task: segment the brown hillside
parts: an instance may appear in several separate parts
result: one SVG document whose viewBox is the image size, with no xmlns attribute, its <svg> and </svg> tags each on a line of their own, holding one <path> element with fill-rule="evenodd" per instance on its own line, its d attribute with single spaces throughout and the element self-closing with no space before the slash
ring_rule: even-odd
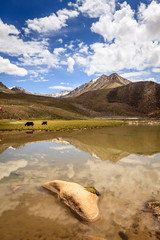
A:
<svg viewBox="0 0 160 240">
<path fill-rule="evenodd" d="M 106 90 L 106 89 L 94 91 L 87 92 L 77 97 L 68 99 L 74 105 L 79 108 L 89 112 L 93 116 L 97 117 L 120 116 L 128 116 L 151 117 L 160 117 L 160 85 L 156 83 L 152 82 L 137 82 L 135 83 L 131 83 L 127 85 L 111 89 Z"/>
<path fill-rule="evenodd" d="M 12 118 L 14 119 L 18 118 L 25 119 L 33 118 L 44 119 L 82 119 L 86 117 L 85 115 L 84 117 L 84 111 L 78 109 L 69 103 L 66 102 L 62 100 L 48 97 L 37 96 L 26 94 L 19 93 L 13 94 L 0 92 L 0 103 L 2 107 L 3 105 L 3 113 L 0 114 L 0 119 L 8 119 Z"/>
<path fill-rule="evenodd" d="M 127 104 L 134 108 L 137 111 L 143 114 L 146 114 L 152 116 L 160 115 L 160 85 L 154 82 L 149 81 L 147 82 L 138 82 L 132 83 L 128 85 L 111 90 L 107 96 L 108 102 L 111 103 L 122 103 Z"/>
</svg>

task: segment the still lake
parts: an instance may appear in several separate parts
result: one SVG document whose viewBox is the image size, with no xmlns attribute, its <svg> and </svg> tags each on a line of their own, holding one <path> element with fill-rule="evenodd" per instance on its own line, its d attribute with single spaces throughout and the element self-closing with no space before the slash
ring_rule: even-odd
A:
<svg viewBox="0 0 160 240">
<path fill-rule="evenodd" d="M 147 201 L 152 200 L 160 200 L 160 127 L 152 126 L 122 126 L 118 127 L 112 127 L 64 132 L 38 132 L 28 133 L 14 132 L 0 133 L 0 240 L 59 240 L 64 239 L 71 240 L 75 239 L 80 240 L 99 240 L 103 239 L 110 240 L 120 240 L 135 239 L 140 240 L 159 239 L 160 235 L 160 226 L 155 217 L 145 207 Z M 78 219 L 67 207 L 60 203 L 57 197 L 42 189 L 41 185 L 47 181 L 55 180 L 56 179 L 79 183 L 84 186 L 94 186 L 101 194 L 99 205 L 101 215 L 101 219 L 94 223 L 86 223 Z"/>
</svg>

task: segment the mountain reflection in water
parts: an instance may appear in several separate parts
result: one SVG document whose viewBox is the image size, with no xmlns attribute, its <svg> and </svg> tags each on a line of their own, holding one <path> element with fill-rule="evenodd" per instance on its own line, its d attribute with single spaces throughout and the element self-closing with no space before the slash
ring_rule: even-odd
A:
<svg viewBox="0 0 160 240">
<path fill-rule="evenodd" d="M 160 200 L 159 184 L 160 180 L 160 127 L 130 126 L 123 126 L 121 127 L 111 127 L 99 129 L 65 132 L 34 132 L 33 134 L 19 133 L 1 133 L 0 152 L 0 187 L 1 191 L 0 200 L 0 235 L 3 240 L 21 239 L 25 240 L 30 239 L 44 239 L 48 240 L 55 239 L 65 239 L 70 240 L 74 239 L 95 240 L 97 236 L 107 240 L 134 239 L 140 240 L 159 239 L 156 237 L 159 230 L 159 225 L 149 212 L 143 212 L 146 201 L 153 199 Z M 99 205 L 102 217 L 98 222 L 91 224 L 85 224 L 80 221 L 55 197 L 45 191 L 40 187 L 43 183 L 54 179 L 58 179 L 76 182 L 84 186 L 94 185 L 101 194 Z"/>
<path fill-rule="evenodd" d="M 29 135 L 25 133 L 18 133 L 5 134 L 1 136 L 0 149 L 0 153 L 1 153 L 10 147 L 16 149 L 24 147 L 25 145 L 33 142 L 44 141 L 51 141 L 54 139 L 58 142 L 63 144 L 63 141 L 66 141 L 70 144 L 83 151 L 88 152 L 92 156 L 96 157 L 102 160 L 108 160 L 116 162 L 129 154 L 133 154 L 152 155 L 156 153 L 160 152 L 160 127 L 138 126 L 122 126 L 120 127 L 112 127 L 97 129 L 87 130 L 83 130 L 68 132 L 51 132 L 47 133 L 43 132 L 34 133 Z"/>
</svg>

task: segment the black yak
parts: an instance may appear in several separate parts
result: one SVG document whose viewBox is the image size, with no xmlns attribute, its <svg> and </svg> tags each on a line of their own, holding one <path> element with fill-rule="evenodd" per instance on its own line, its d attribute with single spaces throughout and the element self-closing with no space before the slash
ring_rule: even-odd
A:
<svg viewBox="0 0 160 240">
<path fill-rule="evenodd" d="M 47 121 L 43 121 L 42 124 L 43 125 L 47 125 Z"/>
<path fill-rule="evenodd" d="M 33 126 L 35 124 L 32 122 L 27 122 L 26 121 L 25 126 Z"/>
</svg>

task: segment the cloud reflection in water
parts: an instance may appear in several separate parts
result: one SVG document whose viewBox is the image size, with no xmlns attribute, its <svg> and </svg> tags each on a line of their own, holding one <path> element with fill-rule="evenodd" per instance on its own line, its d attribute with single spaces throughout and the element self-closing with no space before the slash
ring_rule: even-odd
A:
<svg viewBox="0 0 160 240">
<path fill-rule="evenodd" d="M 53 141 L 33 143 L 21 149 L 14 150 L 10 149 L 11 154 L 6 154 L 6 161 L 0 164 L 1 169 L 0 173 L 1 178 L 6 176 L 5 181 L 1 183 L 2 189 L 0 200 L 1 214 L 7 210 L 12 209 L 20 203 L 20 198 L 23 200 L 28 208 L 28 213 L 37 216 L 41 216 L 63 222 L 73 222 L 77 221 L 73 216 L 60 205 L 57 199 L 43 191 L 40 191 L 40 185 L 47 181 L 57 179 L 76 182 L 84 186 L 93 185 L 100 191 L 102 195 L 100 203 L 100 207 L 103 218 L 103 222 L 101 222 L 101 228 L 111 227 L 113 221 L 117 224 L 127 227 L 131 225 L 132 221 L 131 219 L 138 209 L 142 209 L 145 202 L 151 198 L 160 198 L 159 188 L 160 176 L 160 153 L 147 156 L 135 154 L 131 154 L 115 163 L 108 160 L 104 161 L 99 160 L 94 154 L 90 155 L 76 148 L 68 143 L 63 145 L 63 139 L 53 139 Z M 19 181 L 28 185 L 27 187 L 14 194 L 14 199 L 9 187 L 12 183 L 19 183 Z M 21 174 L 16 176 L 12 179 L 9 174 L 14 171 Z M 11 156 L 13 156 L 14 161 L 11 161 Z M 5 157 L 5 151 L 2 156 Z M 19 158 L 23 155 L 23 159 Z M 13 198 L 15 203 L 13 205 Z M 17 162 L 15 160 L 17 156 Z"/>
</svg>

